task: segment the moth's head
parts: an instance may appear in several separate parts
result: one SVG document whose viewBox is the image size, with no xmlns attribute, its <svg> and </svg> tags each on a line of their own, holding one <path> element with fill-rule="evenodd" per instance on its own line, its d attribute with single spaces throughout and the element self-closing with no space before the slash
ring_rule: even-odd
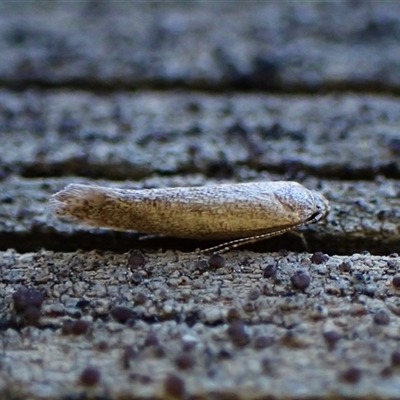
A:
<svg viewBox="0 0 400 400">
<path fill-rule="evenodd" d="M 328 201 L 322 194 L 317 192 L 313 192 L 314 201 L 315 207 L 315 211 L 311 218 L 309 222 L 311 223 L 316 222 L 327 216 L 330 210 L 329 202 Z"/>
</svg>

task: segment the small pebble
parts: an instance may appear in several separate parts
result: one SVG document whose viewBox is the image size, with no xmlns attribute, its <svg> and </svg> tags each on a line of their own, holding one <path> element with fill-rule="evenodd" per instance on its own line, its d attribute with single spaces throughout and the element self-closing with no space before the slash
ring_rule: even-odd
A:
<svg viewBox="0 0 400 400">
<path fill-rule="evenodd" d="M 44 300 L 43 294 L 37 290 L 29 289 L 20 289 L 14 292 L 12 296 L 14 308 L 17 313 L 23 313 L 27 308 L 34 307 L 40 309 Z"/>
<path fill-rule="evenodd" d="M 261 291 L 257 288 L 250 290 L 250 292 L 248 294 L 248 299 L 253 301 L 259 298 L 261 294 Z"/>
<path fill-rule="evenodd" d="M 396 350 L 392 352 L 391 357 L 391 365 L 394 367 L 400 367 L 400 350 Z"/>
<path fill-rule="evenodd" d="M 80 383 L 86 386 L 92 386 L 96 385 L 99 381 L 101 376 L 100 372 L 97 368 L 91 367 L 86 367 L 82 372 L 80 376 Z"/>
<path fill-rule="evenodd" d="M 331 330 L 323 332 L 323 337 L 329 349 L 333 349 L 338 341 L 341 339 L 341 335 L 336 331 L 334 330 Z"/>
<path fill-rule="evenodd" d="M 358 382 L 361 378 L 362 377 L 362 373 L 360 369 L 355 367 L 351 367 L 341 373 L 340 376 L 340 380 L 342 381 L 350 384 L 354 384 Z"/>
<path fill-rule="evenodd" d="M 218 353 L 217 356 L 218 359 L 223 360 L 231 359 L 233 356 L 232 352 L 231 352 L 227 349 L 222 348 Z"/>
<path fill-rule="evenodd" d="M 85 310 L 89 309 L 91 304 L 90 301 L 86 300 L 79 300 L 76 304 L 76 306 L 74 307 L 81 309 L 81 310 Z"/>
<path fill-rule="evenodd" d="M 130 308 L 122 306 L 116 306 L 111 309 L 110 313 L 113 318 L 118 322 L 124 324 L 130 319 L 132 319 L 135 315 L 135 313 Z"/>
<path fill-rule="evenodd" d="M 182 370 L 186 370 L 190 369 L 194 366 L 195 362 L 195 361 L 194 357 L 190 354 L 181 354 L 175 359 L 175 363 L 178 368 Z"/>
<path fill-rule="evenodd" d="M 388 325 L 390 322 L 390 317 L 388 313 L 384 310 L 378 310 L 374 315 L 373 320 L 375 324 L 380 325 Z"/>
<path fill-rule="evenodd" d="M 276 273 L 277 269 L 276 265 L 272 264 L 270 264 L 265 268 L 263 273 L 263 277 L 267 279 L 273 277 Z"/>
<path fill-rule="evenodd" d="M 315 252 L 311 257 L 311 262 L 315 264 L 321 264 L 326 262 L 329 260 L 329 256 L 321 252 Z"/>
<path fill-rule="evenodd" d="M 136 305 L 142 305 L 146 303 L 148 299 L 146 295 L 144 293 L 140 292 L 138 293 L 137 293 L 134 300 Z"/>
<path fill-rule="evenodd" d="M 348 261 L 343 261 L 339 266 L 339 271 L 342 272 L 351 272 L 352 270 L 352 263 Z"/>
<path fill-rule="evenodd" d="M 226 318 L 228 322 L 232 322 L 235 321 L 240 320 L 241 316 L 240 317 L 240 312 L 235 308 L 233 307 L 229 309 L 227 313 L 227 317 Z"/>
<path fill-rule="evenodd" d="M 184 398 L 185 394 L 185 383 L 183 379 L 175 374 L 170 373 L 165 377 L 164 382 L 164 390 L 166 395 L 176 399 L 180 399 Z"/>
<path fill-rule="evenodd" d="M 230 323 L 229 327 L 227 329 L 227 333 L 232 342 L 233 343 L 237 346 L 244 346 L 248 344 L 250 340 L 249 336 L 246 330 L 245 324 L 241 321 L 235 321 Z"/>
<path fill-rule="evenodd" d="M 107 341 L 103 340 L 99 341 L 96 345 L 96 347 L 99 351 L 104 352 L 108 351 L 109 347 L 109 345 Z"/>
<path fill-rule="evenodd" d="M 82 335 L 86 333 L 89 329 L 90 325 L 87 321 L 83 320 L 76 320 L 78 321 L 74 321 L 71 328 L 71 333 L 74 335 Z"/>
<path fill-rule="evenodd" d="M 152 346 L 160 345 L 159 344 L 159 342 L 158 338 L 154 332 L 150 332 L 145 339 L 144 344 L 145 347 Z"/>
<path fill-rule="evenodd" d="M 71 334 L 72 328 L 72 326 L 74 322 L 71 320 L 64 320 L 61 327 L 61 331 L 63 335 L 67 335 Z"/>
<path fill-rule="evenodd" d="M 225 258 L 218 254 L 214 254 L 209 258 L 208 263 L 211 268 L 216 269 L 223 268 L 225 265 Z"/>
<path fill-rule="evenodd" d="M 397 289 L 400 289 L 400 275 L 397 275 L 393 277 L 392 282 L 393 287 Z"/>
<path fill-rule="evenodd" d="M 139 253 L 136 253 L 129 256 L 127 264 L 127 267 L 131 269 L 136 269 L 145 265 L 146 261 L 146 260 L 143 255 Z"/>
<path fill-rule="evenodd" d="M 304 290 L 310 285 L 311 280 L 309 275 L 304 272 L 300 270 L 293 275 L 290 278 L 292 285 L 295 289 Z"/>
</svg>

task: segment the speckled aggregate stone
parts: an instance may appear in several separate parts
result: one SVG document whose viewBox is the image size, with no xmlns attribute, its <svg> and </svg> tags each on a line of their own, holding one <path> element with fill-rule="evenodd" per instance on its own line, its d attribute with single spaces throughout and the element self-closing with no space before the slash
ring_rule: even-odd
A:
<svg viewBox="0 0 400 400">
<path fill-rule="evenodd" d="M 107 392 L 107 398 L 163 397 L 164 391 L 184 390 L 187 395 L 205 398 L 214 392 L 225 396 L 234 388 L 238 398 L 257 398 L 264 392 L 278 397 L 346 395 L 358 398 L 369 395 L 385 398 L 396 396 L 399 377 L 395 367 L 400 328 L 400 306 L 398 289 L 392 285 L 392 278 L 400 272 L 399 256 L 374 256 L 359 254 L 348 256 L 332 256 L 321 264 L 314 264 L 310 253 L 262 254 L 233 251 L 225 255 L 225 265 L 217 269 L 192 271 L 191 266 L 198 262 L 197 256 L 174 252 L 145 254 L 146 264 L 139 269 L 144 279 L 139 283 L 132 282 L 133 273 L 127 266 L 130 255 L 98 252 L 56 253 L 45 251 L 22 254 L 11 250 L 1 253 L 1 326 L 4 352 L 0 377 L 0 388 L 5 394 L 8 389 L 32 398 L 74 396 L 92 389 L 99 394 Z M 39 320 L 31 324 L 18 320 L 12 295 L 23 288 L 31 288 L 43 294 L 44 298 Z M 65 333 L 65 321 L 85 321 L 88 328 L 73 341 Z M 310 285 L 302 290 L 292 286 L 291 278 L 300 269 L 310 277 Z M 276 274 L 268 279 L 262 276 L 267 265 L 277 265 Z M 115 319 L 116 308 L 127 310 L 129 318 Z M 340 271 L 344 262 L 351 266 L 351 271 Z M 37 276 L 48 276 L 47 282 L 38 281 Z M 14 386 L 21 382 L 20 393 Z"/>
</svg>

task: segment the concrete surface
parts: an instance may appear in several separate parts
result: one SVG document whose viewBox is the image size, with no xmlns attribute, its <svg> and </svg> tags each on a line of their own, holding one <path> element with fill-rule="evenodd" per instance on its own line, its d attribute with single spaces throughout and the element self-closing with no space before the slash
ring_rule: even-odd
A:
<svg viewBox="0 0 400 400">
<path fill-rule="evenodd" d="M 399 70 L 400 2 L 108 2 L 88 0 L 77 2 L 0 2 L 0 315 L 0 399 L 390 399 L 398 399 L 400 391 L 400 257 Z M 216 257 L 189 253 L 211 243 L 163 238 L 141 241 L 136 232 L 115 232 L 66 223 L 46 214 L 48 196 L 72 181 L 133 188 L 161 187 L 273 179 L 295 180 L 326 195 L 333 209 L 325 221 L 301 229 L 309 248 L 295 235 L 286 235 Z"/>
<path fill-rule="evenodd" d="M 328 257 L 320 253 L 269 253 L 259 254 L 243 251 L 233 251 L 218 260 L 175 252 L 118 255 L 100 251 L 69 253 L 40 252 L 20 254 L 11 250 L 1 253 L 3 266 L 1 275 L 2 313 L 13 317 L 1 323 L 10 326 L 3 333 L 2 371 L 0 381 L 4 394 L 11 393 L 18 398 L 76 398 L 95 396 L 110 398 L 167 398 L 173 393 L 172 398 L 265 398 L 266 393 L 272 398 L 397 398 L 400 383 L 398 342 L 400 338 L 399 300 L 400 262 L 398 255 L 374 257 L 367 254 Z M 93 386 L 81 375 L 88 367 L 97 378 Z M 34 293 L 26 294 L 27 286 Z"/>
</svg>

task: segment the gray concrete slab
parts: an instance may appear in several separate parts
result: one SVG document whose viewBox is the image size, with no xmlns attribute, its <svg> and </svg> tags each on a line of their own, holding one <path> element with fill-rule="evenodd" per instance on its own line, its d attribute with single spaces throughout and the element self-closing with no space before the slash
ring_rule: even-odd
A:
<svg viewBox="0 0 400 400">
<path fill-rule="evenodd" d="M 148 177 L 155 173 L 169 175 L 198 173 L 210 178 L 246 179 L 242 170 L 253 170 L 255 175 L 263 171 L 279 173 L 288 179 L 300 177 L 304 174 L 336 179 L 371 179 L 380 175 L 392 178 L 400 178 L 400 144 L 398 134 L 400 119 L 400 106 L 396 97 L 346 94 L 317 96 L 287 96 L 252 94 L 239 94 L 209 95 L 190 92 L 118 92 L 100 95 L 82 91 L 27 91 L 18 93 L 7 90 L 0 90 L 0 164 L 4 172 L 15 171 L 26 177 L 60 176 L 71 175 L 122 180 L 136 180 Z"/>
<path fill-rule="evenodd" d="M 19 254 L 11 250 L 1 254 L 2 367 L 0 371 L 0 386 L 4 395 L 10 393 L 19 398 L 44 399 L 100 397 L 109 399 L 164 398 L 227 398 L 248 399 L 275 398 L 397 398 L 400 381 L 398 341 L 400 329 L 398 288 L 400 265 L 398 256 L 373 257 L 367 254 L 327 257 L 320 254 L 231 252 L 217 262 L 210 259 L 170 251 L 166 253 L 153 252 L 135 256 L 102 252 L 55 253 L 47 251 Z"/>
<path fill-rule="evenodd" d="M 186 86 L 212 90 L 223 88 L 314 91 L 324 89 L 400 90 L 400 56 L 398 49 L 400 30 L 400 5 L 396 2 L 323 2 L 184 2 L 108 2 L 96 1 L 70 2 L 55 1 L 50 4 L 38 1 L 28 2 L 1 2 L 0 7 L 0 82 L 7 84 L 73 85 L 89 87 L 93 90 L 103 87 Z"/>
</svg>

